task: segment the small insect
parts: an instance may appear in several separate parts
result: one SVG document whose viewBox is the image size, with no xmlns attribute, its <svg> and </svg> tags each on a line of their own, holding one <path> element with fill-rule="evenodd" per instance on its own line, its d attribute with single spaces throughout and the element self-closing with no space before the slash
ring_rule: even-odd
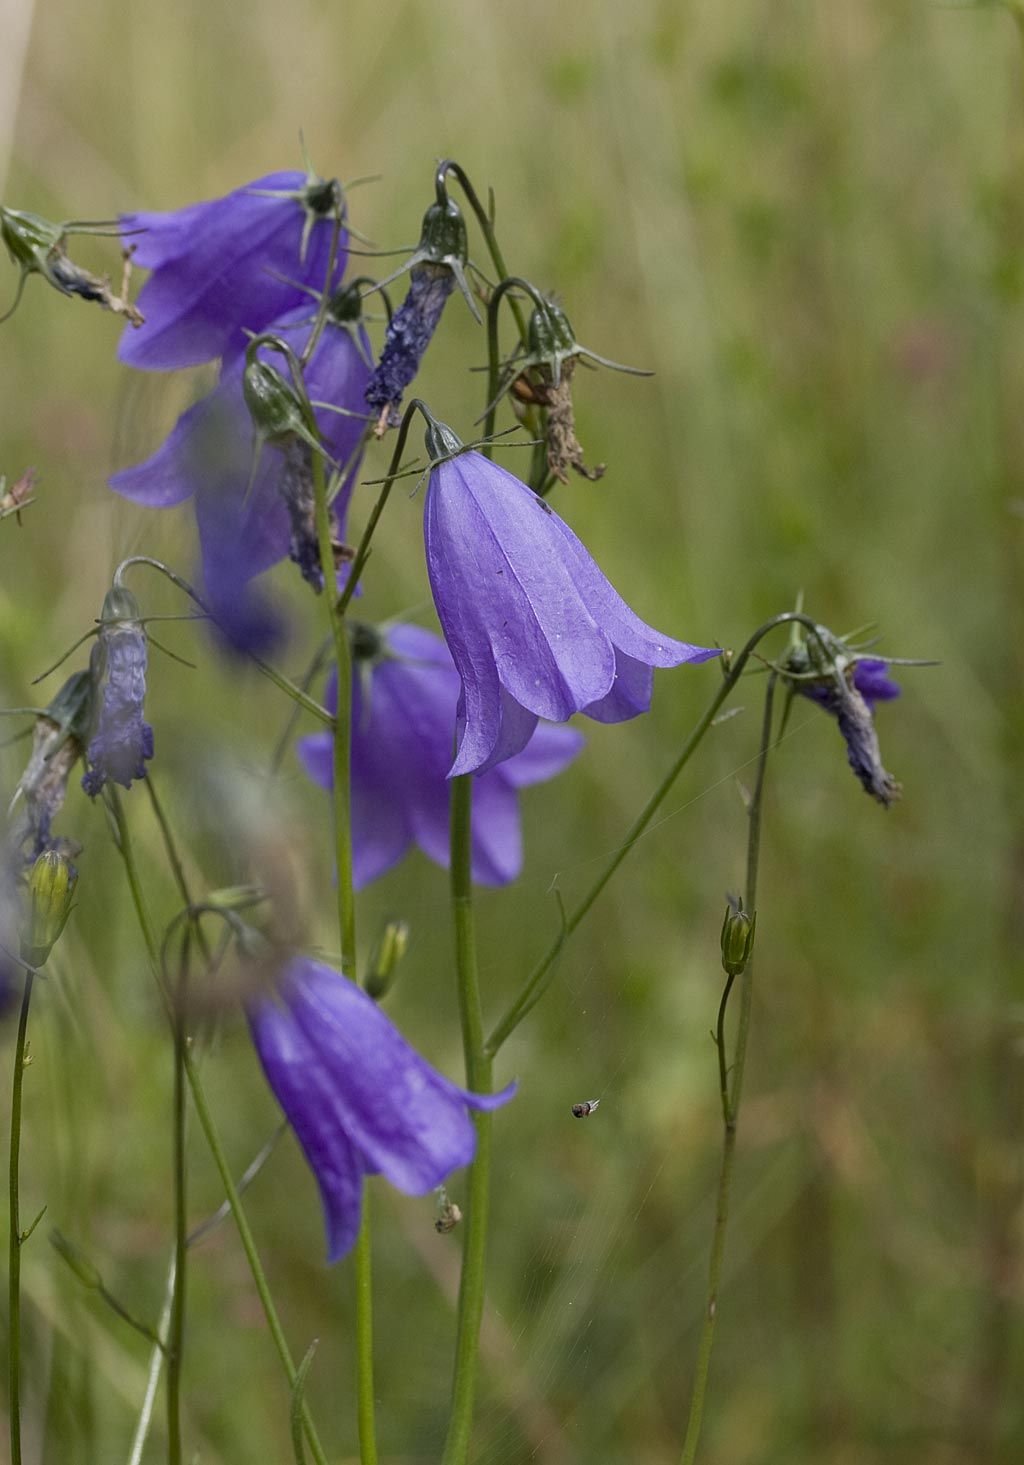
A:
<svg viewBox="0 0 1024 1465">
<path fill-rule="evenodd" d="M 593 1099 L 585 1102 L 574 1104 L 571 1109 L 572 1114 L 575 1118 L 580 1119 L 587 1117 L 593 1113 L 599 1105 L 600 1100 Z"/>
<path fill-rule="evenodd" d="M 434 1223 L 436 1231 L 440 1234 L 448 1234 L 461 1222 L 462 1214 L 460 1207 L 449 1199 L 446 1189 L 443 1185 L 436 1190 L 437 1202 L 437 1209 Z"/>
</svg>

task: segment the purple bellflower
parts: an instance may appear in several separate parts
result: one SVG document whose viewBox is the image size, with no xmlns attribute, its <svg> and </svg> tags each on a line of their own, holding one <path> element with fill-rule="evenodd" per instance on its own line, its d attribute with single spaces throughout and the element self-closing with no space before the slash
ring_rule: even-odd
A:
<svg viewBox="0 0 1024 1465">
<path fill-rule="evenodd" d="M 133 234 L 134 261 L 153 272 L 140 294 L 139 305 L 146 324 L 122 337 L 118 355 L 124 363 L 141 369 L 169 370 L 219 358 L 244 328 L 257 332 L 297 303 L 305 287 L 325 289 L 336 212 L 342 208 L 340 185 L 293 171 L 271 173 L 223 197 L 164 213 L 139 212 L 122 216 L 122 229 Z M 345 267 L 347 238 L 343 229 L 339 235 L 334 280 L 340 279 Z"/>
<path fill-rule="evenodd" d="M 128 788 L 134 780 L 145 777 L 145 762 L 154 756 L 153 729 L 143 718 L 143 702 L 146 688 L 147 642 L 138 603 L 129 590 L 114 586 L 104 599 L 98 638 L 89 661 L 92 685 L 92 716 L 85 758 L 87 768 L 81 787 L 93 798 L 109 780 Z"/>
<path fill-rule="evenodd" d="M 835 717 L 846 745 L 849 764 L 865 791 L 887 808 L 901 796 L 901 784 L 883 767 L 873 714 L 876 702 L 891 700 L 900 695 L 900 686 L 887 675 L 887 662 L 870 657 L 844 665 L 840 655 L 834 672 L 818 681 L 795 683 L 797 689 Z"/>
<path fill-rule="evenodd" d="M 525 747 L 540 717 L 559 723 L 579 712 L 601 722 L 619 722 L 649 709 L 653 687 L 653 668 L 709 660 L 720 652 L 671 639 L 640 620 L 609 583 L 578 538 L 540 497 L 513 475 L 474 451 L 465 451 L 450 430 L 436 423 L 427 434 L 433 462 L 424 515 L 427 566 L 435 605 L 462 684 L 459 744 L 451 775 L 486 771 Z"/>
<path fill-rule="evenodd" d="M 366 885 L 396 864 L 414 842 L 434 863 L 448 867 L 450 786 L 446 777 L 454 745 L 460 681 L 445 643 L 431 631 L 412 625 L 394 624 L 377 632 L 360 626 L 354 647 L 352 774 L 354 878 L 357 888 Z M 584 740 L 572 729 L 539 726 L 523 750 L 474 782 L 472 821 L 472 877 L 478 884 L 499 885 L 515 880 L 522 866 L 522 842 L 518 808 L 518 789 L 555 777 L 577 754 Z M 309 777 L 326 788 L 333 787 L 332 738 L 325 733 L 308 735 L 298 743 L 299 756 Z M 337 700 L 335 675 L 327 690 L 327 706 L 333 711 Z"/>
<path fill-rule="evenodd" d="M 109 485 L 122 496 L 150 507 L 163 508 L 193 498 L 202 556 L 204 593 L 218 626 L 229 643 L 238 650 L 260 652 L 277 640 L 278 624 L 266 603 L 252 592 L 248 582 L 289 554 L 319 585 L 319 565 L 311 562 L 301 514 L 296 493 L 295 463 L 287 451 L 265 446 L 253 475 L 254 427 L 243 393 L 244 350 L 226 357 L 217 388 L 184 412 L 166 440 L 148 460 L 113 475 Z M 361 414 L 368 372 L 369 344 L 361 325 L 353 333 L 329 319 L 306 368 L 305 382 L 310 400 L 330 402 L 352 413 Z M 357 451 L 365 423 L 362 417 L 320 409 L 316 418 L 325 450 L 338 463 L 347 465 Z M 271 326 L 271 331 L 300 350 L 308 332 L 309 304 L 294 308 Z M 338 538 L 343 535 L 345 510 L 359 465 L 354 461 L 332 506 Z"/>
<path fill-rule="evenodd" d="M 293 958 L 279 983 L 279 1001 L 268 998 L 250 1004 L 248 1014 L 253 1040 L 265 1075 L 298 1138 L 319 1185 L 324 1210 L 329 1262 L 335 1262 L 352 1247 L 359 1231 L 363 1176 L 379 1173 L 404 1194 L 422 1195 L 439 1186 L 453 1170 L 471 1163 L 477 1138 L 468 1110 L 493 1110 L 512 1098 L 515 1084 L 496 1095 L 472 1094 L 441 1076 L 409 1045 L 375 1002 L 353 983 L 325 965 L 303 958 Z"/>
</svg>

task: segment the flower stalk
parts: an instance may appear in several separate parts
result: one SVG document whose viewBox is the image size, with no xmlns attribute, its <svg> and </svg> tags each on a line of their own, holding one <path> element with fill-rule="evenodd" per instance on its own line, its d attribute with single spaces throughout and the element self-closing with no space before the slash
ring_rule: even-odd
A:
<svg viewBox="0 0 1024 1465">
<path fill-rule="evenodd" d="M 719 1010 L 716 1032 L 723 1117 L 723 1147 L 709 1269 L 708 1288 L 681 1464 L 692 1465 L 697 1455 L 718 1311 L 718 1293 L 721 1281 L 727 1227 L 752 1006 L 752 971 L 748 958 L 741 971 L 729 970 Z M 755 913 L 765 779 L 772 738 L 774 702 L 777 674 L 771 673 L 766 690 L 756 782 L 748 813 L 748 839 L 744 905 L 752 917 Z M 724 1058 L 726 1040 L 725 1021 L 729 997 L 738 976 L 740 983 L 740 1009 L 730 1081 Z"/>
<path fill-rule="evenodd" d="M 492 1114 L 482 1109 L 473 1115 L 477 1133 L 476 1155 L 470 1170 L 468 1215 L 464 1232 L 462 1265 L 457 1312 L 457 1331 L 451 1412 L 442 1465 L 464 1465 L 468 1459 L 478 1370 L 479 1336 L 485 1297 L 485 1277 L 492 1141 Z M 489 1094 L 493 1091 L 492 1060 L 485 1048 L 482 1009 L 479 985 L 471 870 L 472 856 L 472 775 L 463 775 L 452 779 L 450 887 L 454 926 L 458 999 L 467 1085 L 473 1092 Z"/>
<path fill-rule="evenodd" d="M 20 1158 L 23 1076 L 26 1065 L 27 1029 L 35 973 L 27 969 L 25 976 L 13 1062 L 9 1164 L 9 1305 L 8 1344 L 9 1366 L 9 1421 L 11 1465 L 21 1465 L 20 1342 L 21 1249 L 23 1242 L 20 1217 Z"/>
</svg>

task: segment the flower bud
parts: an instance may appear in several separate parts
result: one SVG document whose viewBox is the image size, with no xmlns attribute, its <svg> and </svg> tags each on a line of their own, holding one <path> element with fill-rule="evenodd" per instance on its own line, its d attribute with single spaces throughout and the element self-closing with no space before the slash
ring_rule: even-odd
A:
<svg viewBox="0 0 1024 1465">
<path fill-rule="evenodd" d="M 464 216 L 454 200 L 446 196 L 443 202 L 435 202 L 427 210 L 423 219 L 420 242 L 416 253 L 417 263 L 428 262 L 447 265 L 450 269 L 456 260 L 463 268 L 468 260 L 468 234 Z"/>
<path fill-rule="evenodd" d="M 50 850 L 39 856 L 33 866 L 28 882 L 27 917 L 21 943 L 22 959 L 34 968 L 44 965 L 63 931 L 71 910 L 77 873 L 67 856 L 56 850 Z"/>
<path fill-rule="evenodd" d="M 309 432 L 301 402 L 293 387 L 277 369 L 251 355 L 243 372 L 243 390 L 245 401 L 258 434 L 263 441 L 280 445 L 296 435 L 308 437 Z"/>
<path fill-rule="evenodd" d="M 726 973 L 731 977 L 742 974 L 750 959 L 753 947 L 756 921 L 756 911 L 753 915 L 743 910 L 741 901 L 734 901 L 730 898 L 725 915 L 721 936 L 722 964 Z"/>
<path fill-rule="evenodd" d="M 409 936 L 409 926 L 404 920 L 391 920 L 386 923 L 378 937 L 371 954 L 364 983 L 367 994 L 375 1000 L 380 1000 L 391 987 L 397 968 L 407 949 Z"/>
</svg>

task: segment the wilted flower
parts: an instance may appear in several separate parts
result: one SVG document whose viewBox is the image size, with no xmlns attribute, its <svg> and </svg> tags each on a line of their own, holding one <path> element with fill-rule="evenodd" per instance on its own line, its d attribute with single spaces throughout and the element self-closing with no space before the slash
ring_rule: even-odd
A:
<svg viewBox="0 0 1024 1465">
<path fill-rule="evenodd" d="M 900 696 L 900 687 L 886 674 L 890 663 L 883 659 L 861 657 L 848 643 L 820 624 L 809 635 L 797 634 L 779 668 L 792 691 L 808 697 L 835 717 L 844 740 L 851 768 L 866 791 L 887 808 L 901 795 L 901 786 L 883 766 L 873 716 L 874 704 Z"/>
<path fill-rule="evenodd" d="M 120 295 L 114 294 L 109 278 L 97 276 L 73 262 L 65 249 L 66 238 L 73 234 L 106 234 L 119 232 L 117 224 L 89 224 L 55 223 L 33 213 L 0 207 L 0 235 L 11 259 L 20 269 L 20 278 L 14 303 L 2 319 L 6 319 L 17 308 L 26 279 L 31 274 L 38 274 L 60 293 L 99 303 L 103 308 L 124 316 L 134 328 L 143 326 L 143 316 L 127 298 L 131 252 L 126 252 Z"/>
<path fill-rule="evenodd" d="M 93 798 L 109 779 L 128 789 L 133 780 L 145 777 L 145 762 L 153 756 L 153 730 L 143 719 L 143 704 L 146 688 L 147 642 L 138 603 L 130 591 L 116 586 L 107 593 L 102 610 L 98 638 L 89 660 L 92 685 L 92 717 L 86 759 L 87 769 L 81 787 Z"/>
<path fill-rule="evenodd" d="M 118 353 L 122 361 L 139 368 L 164 370 L 198 364 L 223 355 L 232 341 L 238 342 L 243 328 L 258 331 L 297 304 L 305 287 L 331 288 L 326 278 L 334 226 L 342 207 L 340 185 L 290 170 L 268 174 L 221 198 L 162 213 L 138 212 L 121 216 L 123 229 L 137 235 L 135 260 L 153 272 L 138 298 L 147 322 L 140 332 L 123 336 Z M 334 279 L 340 278 L 345 268 L 347 235 L 340 231 Z"/>
<path fill-rule="evenodd" d="M 448 867 L 450 786 L 446 777 L 454 746 L 460 681 L 445 643 L 431 631 L 412 625 L 395 624 L 377 634 L 364 627 L 355 643 L 351 767 L 354 876 L 357 887 L 369 883 L 394 865 L 415 842 L 434 863 Z M 480 884 L 504 884 L 516 878 L 522 866 L 522 846 L 517 791 L 555 776 L 578 754 L 584 740 L 573 729 L 537 727 L 524 750 L 474 782 L 472 819 L 472 877 Z M 333 785 L 332 738 L 325 733 L 300 739 L 298 753 L 309 776 L 326 788 Z M 331 709 L 336 705 L 336 678 L 332 678 L 326 701 Z"/>
<path fill-rule="evenodd" d="M 92 682 L 88 672 L 81 671 L 73 674 L 64 684 L 43 715 L 37 718 L 33 732 L 32 752 L 11 803 L 8 845 L 18 863 L 29 867 L 44 851 L 59 848 L 74 852 L 70 841 L 55 839 L 52 832 L 53 821 L 63 805 L 72 768 L 83 753 L 88 733 L 92 700 Z"/>
<path fill-rule="evenodd" d="M 476 313 L 464 272 L 469 255 L 465 221 L 457 205 L 447 196 L 431 205 L 424 217 L 420 243 L 410 262 L 402 268 L 410 271 L 408 295 L 389 322 L 379 364 L 366 387 L 365 401 L 378 412 L 377 436 L 399 421 L 398 410 L 405 390 L 414 378 L 440 320 L 445 305 L 457 284 Z"/>
<path fill-rule="evenodd" d="M 232 644 L 244 650 L 261 651 L 274 639 L 278 624 L 266 605 L 247 589 L 249 580 L 290 554 L 309 570 L 307 548 L 294 533 L 296 520 L 290 512 L 287 492 L 295 471 L 279 450 L 263 450 L 254 474 L 254 426 L 243 394 L 244 350 L 225 359 L 217 388 L 183 413 L 167 439 L 148 460 L 113 475 L 109 485 L 126 498 L 153 508 L 169 507 L 193 497 L 202 555 L 204 591 L 218 624 Z M 361 326 L 356 335 L 329 319 L 305 370 L 305 385 L 311 401 L 326 401 L 358 415 L 367 378 L 369 345 Z M 337 462 L 347 465 L 357 451 L 365 424 L 361 417 L 321 409 L 315 414 L 325 451 Z M 310 309 L 299 305 L 272 325 L 273 334 L 301 345 L 308 335 Z M 332 506 L 337 537 L 343 534 L 345 509 L 359 463 L 354 461 Z M 318 585 L 319 565 L 311 567 Z"/>
<path fill-rule="evenodd" d="M 409 1045 L 379 1007 L 360 988 L 330 968 L 306 958 L 294 958 L 282 974 L 278 996 L 249 1004 L 251 1034 L 265 1075 L 298 1138 L 319 1185 L 325 1217 L 329 1261 L 335 1261 L 351 1248 L 359 1231 L 363 1176 L 379 1173 L 406 1194 L 422 1195 L 439 1186 L 452 1170 L 471 1163 L 475 1150 L 475 1132 L 468 1110 L 493 1110 L 513 1097 L 514 1085 L 495 1095 L 472 1094 L 441 1076 Z"/>
<path fill-rule="evenodd" d="M 460 452 L 461 444 L 450 430 L 436 423 L 427 436 L 433 458 L 424 518 L 427 565 L 433 596 L 445 637 L 462 680 L 461 733 L 452 775 L 488 769 L 525 747 L 540 717 L 560 723 L 579 711 L 603 723 L 626 720 L 650 708 L 654 668 L 706 661 L 720 652 L 667 638 L 639 619 L 617 593 L 569 527 L 527 485 L 476 452 Z M 458 454 L 436 462 L 441 452 Z"/>
</svg>

